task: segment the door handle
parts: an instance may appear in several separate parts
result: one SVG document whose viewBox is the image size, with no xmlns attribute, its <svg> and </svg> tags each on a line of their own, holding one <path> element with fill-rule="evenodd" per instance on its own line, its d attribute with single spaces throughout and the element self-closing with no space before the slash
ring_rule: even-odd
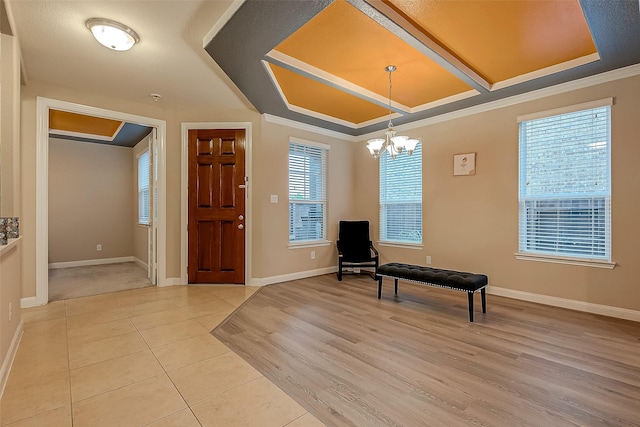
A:
<svg viewBox="0 0 640 427">
<path fill-rule="evenodd" d="M 246 185 L 239 185 L 240 190 L 241 189 L 245 189 L 246 187 Z"/>
<path fill-rule="evenodd" d="M 239 224 L 238 227 L 238 229 L 242 230 L 244 228 L 243 224 Z"/>
</svg>

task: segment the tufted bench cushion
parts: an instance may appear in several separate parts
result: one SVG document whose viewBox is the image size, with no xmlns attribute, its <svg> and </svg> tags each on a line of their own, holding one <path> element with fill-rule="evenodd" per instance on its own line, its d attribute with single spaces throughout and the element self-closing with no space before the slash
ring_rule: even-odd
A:
<svg viewBox="0 0 640 427">
<path fill-rule="evenodd" d="M 473 322 L 473 294 L 480 289 L 481 295 L 483 313 L 486 313 L 486 298 L 485 289 L 488 284 L 488 279 L 487 275 L 464 272 L 453 271 L 400 263 L 388 263 L 378 267 L 377 273 L 378 285 L 378 299 L 381 299 L 383 276 L 395 279 L 395 293 L 397 296 L 398 290 L 398 279 L 422 284 L 447 288 L 468 293 L 469 309 L 469 317 L 471 322 Z"/>
</svg>

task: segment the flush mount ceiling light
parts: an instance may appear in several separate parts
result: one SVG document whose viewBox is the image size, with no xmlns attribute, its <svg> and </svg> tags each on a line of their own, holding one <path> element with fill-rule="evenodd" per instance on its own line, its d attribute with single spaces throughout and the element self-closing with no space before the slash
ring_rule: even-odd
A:
<svg viewBox="0 0 640 427">
<path fill-rule="evenodd" d="M 391 119 L 392 115 L 392 73 L 398 68 L 393 65 L 388 65 L 384 70 L 388 72 L 389 84 L 389 120 L 387 129 L 385 133 L 385 138 L 378 138 L 370 139 L 367 143 L 367 148 L 374 159 L 377 159 L 386 149 L 394 160 L 398 154 L 406 150 L 408 155 L 412 154 L 420 139 L 410 138 L 407 136 L 395 136 L 396 132 L 393 127 Z"/>
<path fill-rule="evenodd" d="M 119 51 L 125 51 L 130 49 L 136 43 L 140 41 L 139 37 L 135 31 L 123 24 L 112 20 L 101 18 L 92 18 L 86 22 L 86 26 L 90 30 L 97 41 L 107 48 Z"/>
</svg>

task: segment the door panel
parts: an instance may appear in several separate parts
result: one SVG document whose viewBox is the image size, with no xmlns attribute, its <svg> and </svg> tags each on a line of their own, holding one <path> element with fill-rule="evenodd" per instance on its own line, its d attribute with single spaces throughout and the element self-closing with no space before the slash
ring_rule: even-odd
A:
<svg viewBox="0 0 640 427">
<path fill-rule="evenodd" d="M 244 161 L 245 139 L 244 130 L 189 130 L 189 216 L 188 231 L 189 239 L 188 248 L 189 252 L 188 269 L 189 283 L 244 283 L 245 245 L 244 217 L 245 217 Z"/>
<path fill-rule="evenodd" d="M 235 205 L 235 196 L 236 192 L 235 189 L 238 184 L 235 180 L 236 173 L 235 169 L 235 165 L 220 165 L 221 187 L 220 203 L 222 208 L 233 208 Z"/>
</svg>

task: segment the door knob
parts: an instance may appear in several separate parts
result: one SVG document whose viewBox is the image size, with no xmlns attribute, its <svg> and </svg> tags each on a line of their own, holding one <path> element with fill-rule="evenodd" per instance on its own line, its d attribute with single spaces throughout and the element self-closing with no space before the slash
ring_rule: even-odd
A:
<svg viewBox="0 0 640 427">
<path fill-rule="evenodd" d="M 243 224 L 239 224 L 238 227 L 238 229 L 242 230 L 244 228 Z"/>
<path fill-rule="evenodd" d="M 245 219 L 244 218 L 244 216 L 243 215 L 239 215 L 238 219 L 241 220 Z"/>
</svg>

